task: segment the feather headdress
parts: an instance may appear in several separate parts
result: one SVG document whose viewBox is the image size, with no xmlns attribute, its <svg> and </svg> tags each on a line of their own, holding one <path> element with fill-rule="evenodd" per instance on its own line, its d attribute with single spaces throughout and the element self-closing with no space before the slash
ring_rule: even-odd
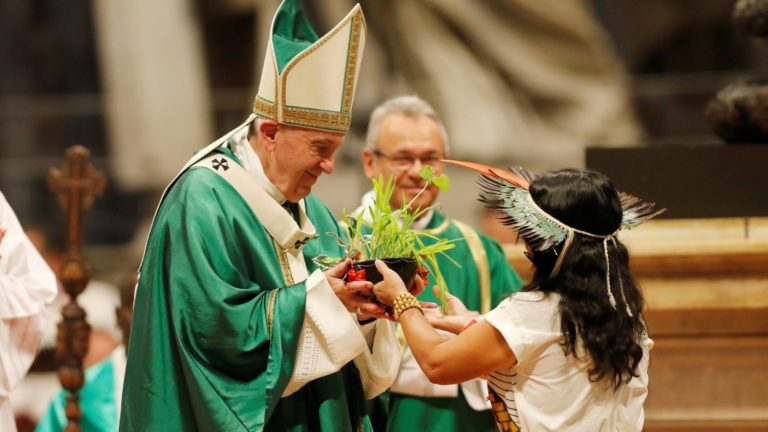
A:
<svg viewBox="0 0 768 432">
<path fill-rule="evenodd" d="M 564 242 L 550 277 L 557 275 L 575 234 L 579 234 L 603 240 L 603 247 L 606 260 L 606 281 L 609 300 L 614 309 L 617 305 L 610 286 L 610 268 L 608 252 L 608 242 L 615 244 L 615 235 L 619 230 L 632 228 L 666 211 L 666 209 L 656 209 L 654 203 L 645 202 L 635 196 L 619 192 L 619 197 L 622 209 L 622 221 L 618 231 L 607 235 L 598 235 L 568 226 L 539 207 L 530 195 L 529 186 L 535 179 L 534 175 L 520 167 L 511 167 L 510 172 L 478 163 L 452 160 L 443 160 L 448 163 L 474 170 L 483 174 L 478 181 L 481 189 L 480 200 L 488 207 L 502 212 L 501 222 L 513 228 L 535 251 L 543 251 Z M 624 294 L 620 276 L 619 278 L 622 299 Z M 631 312 L 625 300 L 627 314 L 631 316 Z"/>
</svg>

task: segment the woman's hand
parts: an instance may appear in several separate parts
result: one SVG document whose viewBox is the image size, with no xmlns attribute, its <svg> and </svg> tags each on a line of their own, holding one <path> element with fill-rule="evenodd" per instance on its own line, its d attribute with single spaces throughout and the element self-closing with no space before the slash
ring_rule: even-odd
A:
<svg viewBox="0 0 768 432">
<path fill-rule="evenodd" d="M 439 308 L 423 308 L 423 310 L 428 322 L 435 328 L 457 334 L 462 332 L 472 320 L 476 318 L 479 314 L 475 311 L 469 311 L 463 303 L 455 296 L 448 294 L 447 301 L 447 312 L 444 316 Z M 435 296 L 439 296 L 439 288 L 434 285 L 433 290 Z"/>
<path fill-rule="evenodd" d="M 396 297 L 404 293 L 408 292 L 404 283 L 397 273 L 389 268 L 382 260 L 376 260 L 375 263 L 376 268 L 383 277 L 382 281 L 374 285 L 373 290 L 376 297 L 379 302 L 388 306 L 392 306 Z"/>
</svg>

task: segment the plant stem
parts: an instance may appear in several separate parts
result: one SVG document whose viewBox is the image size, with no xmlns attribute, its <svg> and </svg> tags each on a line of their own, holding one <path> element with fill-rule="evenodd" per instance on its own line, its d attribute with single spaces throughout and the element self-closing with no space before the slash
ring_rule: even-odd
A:
<svg viewBox="0 0 768 432">
<path fill-rule="evenodd" d="M 411 206 L 416 199 L 425 191 L 430 184 L 431 183 L 427 181 L 425 184 L 416 196 L 414 196 L 412 200 L 408 203 L 406 207 L 411 210 Z"/>
</svg>

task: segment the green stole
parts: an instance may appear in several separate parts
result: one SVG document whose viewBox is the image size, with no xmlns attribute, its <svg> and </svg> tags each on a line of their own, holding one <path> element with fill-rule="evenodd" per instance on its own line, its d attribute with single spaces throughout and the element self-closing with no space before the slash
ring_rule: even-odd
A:
<svg viewBox="0 0 768 432">
<path fill-rule="evenodd" d="M 124 390 L 120 431 L 169 430 L 200 431 L 347 431 L 372 430 L 364 410 L 364 396 L 357 370 L 350 362 L 339 372 L 311 382 L 289 397 L 280 398 L 292 374 L 305 309 L 306 289 L 304 282 L 286 282 L 285 263 L 275 242 L 238 192 L 211 169 L 194 167 L 183 172 L 167 191 L 158 211 L 149 236 L 136 295 Z M 307 215 L 318 233 L 332 232 L 343 235 L 329 210 L 311 194 L 304 201 Z M 322 235 L 304 245 L 303 254 L 309 274 L 317 268 L 310 258 L 317 255 L 340 256 L 343 252 L 332 236 Z M 236 157 L 226 148 L 216 148 L 220 152 L 237 161 Z"/>
</svg>

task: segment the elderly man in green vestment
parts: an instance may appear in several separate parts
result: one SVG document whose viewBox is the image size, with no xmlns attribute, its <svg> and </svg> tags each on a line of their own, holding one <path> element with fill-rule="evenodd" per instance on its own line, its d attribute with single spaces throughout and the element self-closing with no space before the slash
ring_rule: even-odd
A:
<svg viewBox="0 0 768 432">
<path fill-rule="evenodd" d="M 320 175 L 333 171 L 334 155 L 349 128 L 351 107 L 365 39 L 365 23 L 358 5 L 327 34 L 319 39 L 303 15 L 299 1 L 284 0 L 276 14 L 252 116 L 190 160 L 164 194 L 155 217 L 140 270 L 126 370 L 120 422 L 121 431 L 364 431 L 372 429 L 363 405 L 390 386 L 396 375 L 399 351 L 392 323 L 384 319 L 384 310 L 368 300 L 372 286 L 369 282 L 343 282 L 348 260 L 324 273 L 311 261 L 316 255 L 343 256 L 343 252 L 329 232 L 343 235 L 330 211 L 309 192 Z"/>
<path fill-rule="evenodd" d="M 396 182 L 390 205 L 396 209 L 409 202 L 422 190 L 424 183 L 418 173 L 422 166 L 430 164 L 438 174 L 445 168 L 441 160 L 448 155 L 448 142 L 445 128 L 430 105 L 416 96 L 402 96 L 388 100 L 374 110 L 369 123 L 366 146 L 362 154 L 364 171 L 368 178 L 395 176 Z M 381 397 L 376 403 L 377 428 L 393 431 L 496 431 L 487 397 L 486 383 L 481 380 L 474 380 L 456 385 L 439 385 L 431 383 L 418 366 L 410 351 L 405 349 L 398 375 L 389 395 Z M 451 293 L 462 301 L 469 309 L 485 313 L 522 286 L 522 281 L 508 263 L 499 245 L 478 231 L 433 209 L 413 224 L 411 228 L 424 230 L 438 237 L 456 240 L 454 248 L 445 252 L 462 267 L 457 267 L 443 256 L 438 256 L 438 263 Z M 431 184 L 416 200 L 413 205 L 423 209 L 435 204 L 440 189 Z M 362 198 L 362 204 L 355 214 L 372 204 L 373 192 L 369 192 Z M 423 301 L 436 301 L 435 295 L 427 290 L 418 297 Z M 382 410 L 389 413 L 381 417 Z M 432 242 L 425 237 L 425 243 Z"/>
</svg>

